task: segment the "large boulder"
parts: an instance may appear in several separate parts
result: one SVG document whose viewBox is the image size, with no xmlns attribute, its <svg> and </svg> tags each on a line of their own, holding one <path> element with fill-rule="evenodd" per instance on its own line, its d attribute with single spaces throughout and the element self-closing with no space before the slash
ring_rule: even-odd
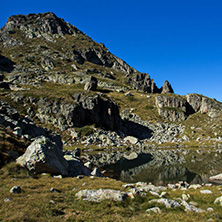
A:
<svg viewBox="0 0 222 222">
<path fill-rule="evenodd" d="M 25 153 L 16 160 L 18 164 L 25 167 L 30 171 L 36 173 L 49 173 L 55 175 L 64 175 L 64 176 L 68 175 L 67 168 L 68 168 L 68 164 L 66 160 L 65 160 L 63 156 L 62 149 L 58 147 L 55 143 L 51 142 L 51 140 L 43 136 L 38 138 L 27 148 L 27 149 Z"/>
<path fill-rule="evenodd" d="M 84 200 L 96 202 L 100 202 L 107 199 L 115 201 L 122 201 L 126 200 L 128 196 L 127 193 L 119 191 L 120 190 L 104 189 L 101 189 L 97 190 L 82 190 L 77 193 L 76 194 L 75 196 L 80 199 L 83 198 L 84 198 Z"/>
</svg>

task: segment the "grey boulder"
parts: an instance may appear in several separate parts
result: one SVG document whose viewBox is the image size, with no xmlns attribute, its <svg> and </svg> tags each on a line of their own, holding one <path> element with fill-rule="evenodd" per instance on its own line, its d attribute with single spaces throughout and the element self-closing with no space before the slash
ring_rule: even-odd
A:
<svg viewBox="0 0 222 222">
<path fill-rule="evenodd" d="M 108 199 L 116 201 L 124 201 L 128 197 L 127 193 L 119 191 L 120 190 L 105 189 L 93 190 L 89 190 L 85 189 L 87 190 L 82 190 L 75 194 L 76 197 L 80 199 L 83 198 L 84 198 L 83 200 L 91 201 L 96 202 L 100 202 L 104 200 Z"/>
<path fill-rule="evenodd" d="M 43 136 L 36 138 L 27 149 L 25 153 L 16 160 L 18 164 L 25 167 L 30 171 L 36 173 L 49 173 L 55 175 L 60 175 L 60 174 L 64 176 L 68 175 L 67 168 L 68 168 L 68 164 L 66 160 L 64 159 L 63 154 L 61 148 L 60 148 L 48 138 L 47 138 Z"/>
</svg>

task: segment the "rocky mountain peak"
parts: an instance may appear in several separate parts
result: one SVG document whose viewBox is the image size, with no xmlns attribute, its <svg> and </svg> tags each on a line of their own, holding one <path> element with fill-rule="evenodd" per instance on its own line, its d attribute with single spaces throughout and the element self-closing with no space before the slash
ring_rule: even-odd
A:
<svg viewBox="0 0 222 222">
<path fill-rule="evenodd" d="M 8 18 L 7 21 L 6 25 L 1 29 L 1 32 L 6 33 L 11 33 L 15 32 L 16 28 L 26 33 L 27 36 L 31 38 L 38 37 L 39 37 L 44 34 L 57 34 L 61 36 L 64 36 L 65 34 L 76 35 L 80 33 L 82 34 L 83 33 L 76 28 L 76 27 L 71 25 L 67 22 L 66 22 L 62 19 L 57 17 L 54 13 L 50 12 L 46 12 L 48 13 L 29 14 L 25 15 L 18 14 L 20 15 L 14 15 Z"/>
</svg>

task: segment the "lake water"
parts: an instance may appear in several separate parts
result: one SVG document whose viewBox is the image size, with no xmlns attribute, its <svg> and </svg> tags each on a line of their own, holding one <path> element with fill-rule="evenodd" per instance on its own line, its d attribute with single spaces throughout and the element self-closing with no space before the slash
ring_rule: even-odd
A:
<svg viewBox="0 0 222 222">
<path fill-rule="evenodd" d="M 130 160 L 124 158 L 119 161 L 115 164 L 110 165 L 103 168 L 107 171 L 107 175 L 116 179 L 126 182 L 132 183 L 140 181 L 143 182 L 151 182 L 155 184 L 161 184 L 174 183 L 180 181 L 185 181 L 189 183 L 204 183 L 208 182 L 209 177 L 217 174 L 222 173 L 222 151 L 217 149 L 197 149 L 187 149 L 178 153 L 178 155 L 181 155 L 184 159 L 183 163 L 172 162 L 172 164 L 166 163 L 160 160 L 161 164 L 160 164 L 155 159 L 155 162 L 149 154 L 144 154 L 140 156 L 142 157 Z M 154 163 L 151 162 L 154 161 Z"/>
</svg>

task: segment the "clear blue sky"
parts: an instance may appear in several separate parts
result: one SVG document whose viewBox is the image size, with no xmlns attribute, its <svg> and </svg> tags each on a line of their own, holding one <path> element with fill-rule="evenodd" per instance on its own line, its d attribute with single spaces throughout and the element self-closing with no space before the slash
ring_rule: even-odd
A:
<svg viewBox="0 0 222 222">
<path fill-rule="evenodd" d="M 132 0 L 111 0 L 72 0 L 68 1 L 48 0 L 29 1 L 25 0 L 1 0 L 0 17 L 0 28 L 4 25 L 8 17 L 14 14 L 25 14 L 51 11 L 60 17 L 74 25 L 98 42 L 104 42 L 111 52 L 124 60 L 139 71 L 149 73 L 160 88 L 166 78 L 173 86 L 175 93 L 183 95 L 190 93 L 198 93 L 222 101 L 222 0 Z"/>
</svg>

